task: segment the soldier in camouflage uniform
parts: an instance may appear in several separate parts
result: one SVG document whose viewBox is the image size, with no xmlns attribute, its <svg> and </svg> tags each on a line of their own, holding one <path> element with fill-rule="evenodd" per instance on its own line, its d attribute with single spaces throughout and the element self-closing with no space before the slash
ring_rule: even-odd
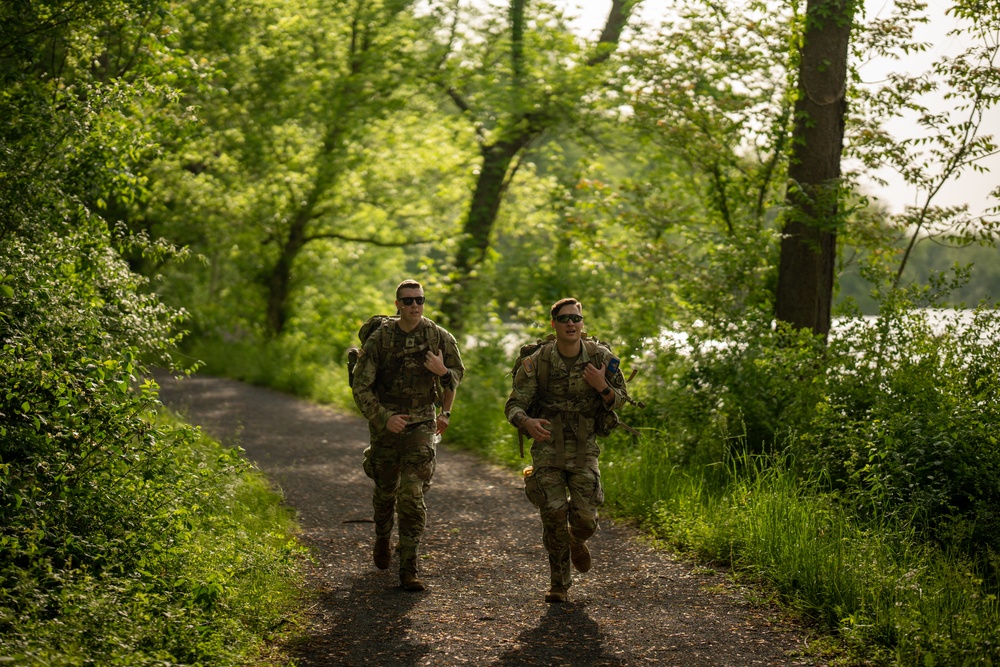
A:
<svg viewBox="0 0 1000 667">
<path fill-rule="evenodd" d="M 543 527 L 543 542 L 548 554 L 550 569 L 550 589 L 545 596 L 546 602 L 565 602 L 572 581 L 570 563 L 581 573 L 591 568 L 591 557 L 585 542 L 598 528 L 597 510 L 604 500 L 598 461 L 600 450 L 595 438 L 594 419 L 600 409 L 619 409 L 625 401 L 625 381 L 620 371 L 606 372 L 613 353 L 583 336 L 582 304 L 575 299 L 568 298 L 556 302 L 550 311 L 555 340 L 545 344 L 523 360 L 514 377 L 513 389 L 504 409 L 508 421 L 531 437 L 532 470 L 525 480 L 525 490 L 530 501 L 539 509 Z M 546 385 L 539 387 L 539 369 L 548 363 Z"/>
<path fill-rule="evenodd" d="M 376 539 L 372 558 L 379 569 L 387 569 L 391 561 L 390 541 L 395 511 L 399 519 L 399 567 L 401 585 L 408 591 L 422 591 L 426 587 L 417 577 L 417 550 L 426 521 L 425 495 L 434 474 L 436 440 L 448 427 L 457 388 L 465 372 L 454 336 L 423 316 L 424 292 L 419 282 L 408 280 L 397 286 L 395 303 L 399 319 L 387 319 L 364 343 L 354 372 L 353 393 L 356 402 L 369 424 L 371 445 L 365 450 L 364 471 L 374 481 L 373 502 Z M 440 400 L 441 412 L 435 405 Z"/>
</svg>

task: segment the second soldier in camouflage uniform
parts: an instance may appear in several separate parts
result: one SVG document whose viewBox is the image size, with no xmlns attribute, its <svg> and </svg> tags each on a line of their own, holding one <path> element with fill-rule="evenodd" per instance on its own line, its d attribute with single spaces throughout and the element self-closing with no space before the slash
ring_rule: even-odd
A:
<svg viewBox="0 0 1000 667">
<path fill-rule="evenodd" d="M 374 481 L 373 502 L 376 539 L 373 550 L 373 560 L 379 569 L 388 569 L 391 560 L 390 539 L 396 512 L 399 519 L 400 582 L 405 590 L 424 591 L 424 585 L 417 577 L 417 550 L 426 521 L 424 494 L 430 485 L 434 471 L 436 438 L 447 429 L 456 390 L 463 377 L 464 369 L 454 336 L 423 316 L 424 292 L 419 282 L 407 280 L 397 287 L 395 304 L 399 314 L 398 319 L 387 319 L 364 343 L 354 373 L 353 392 L 356 403 L 369 422 L 371 446 L 365 451 L 364 470 Z M 443 411 L 438 413 L 435 403 L 439 400 Z"/>
<path fill-rule="evenodd" d="M 525 490 L 530 501 L 539 508 L 543 529 L 543 540 L 550 566 L 550 588 L 544 599 L 549 602 L 565 602 L 572 581 L 570 563 L 582 573 L 590 569 L 591 557 L 585 542 L 598 528 L 597 509 L 604 501 L 598 462 L 600 450 L 596 442 L 594 419 L 600 409 L 619 409 L 626 401 L 625 382 L 620 370 L 606 371 L 613 355 L 607 348 L 583 337 L 582 304 L 569 297 L 555 303 L 550 311 L 555 340 L 545 344 L 523 360 L 514 377 L 513 389 L 504 409 L 508 421 L 531 437 L 532 472 L 525 480 Z"/>
</svg>

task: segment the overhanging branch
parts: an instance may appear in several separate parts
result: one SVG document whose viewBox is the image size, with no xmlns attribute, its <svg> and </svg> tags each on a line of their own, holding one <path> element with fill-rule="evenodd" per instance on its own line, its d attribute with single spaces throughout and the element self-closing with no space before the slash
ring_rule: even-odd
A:
<svg viewBox="0 0 1000 667">
<path fill-rule="evenodd" d="M 618 46 L 621 36 L 628 23 L 631 14 L 641 0 L 613 0 L 610 10 L 594 53 L 587 59 L 588 66 L 594 66 L 607 61 Z"/>
<path fill-rule="evenodd" d="M 335 232 L 329 232 L 311 235 L 306 238 L 307 242 L 322 239 L 333 239 L 350 242 L 361 243 L 383 247 L 404 247 L 416 245 L 435 243 L 439 243 L 445 240 L 444 238 L 409 239 L 397 241 L 388 241 L 380 239 L 368 237 L 358 237 Z"/>
</svg>

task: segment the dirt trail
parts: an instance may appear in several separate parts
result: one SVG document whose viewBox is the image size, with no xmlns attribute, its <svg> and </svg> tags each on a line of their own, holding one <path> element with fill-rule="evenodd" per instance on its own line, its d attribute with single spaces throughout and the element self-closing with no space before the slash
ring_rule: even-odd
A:
<svg viewBox="0 0 1000 667">
<path fill-rule="evenodd" d="M 515 474 L 445 446 L 439 447 L 437 473 L 427 498 L 429 518 L 422 545 L 421 576 L 430 590 L 408 594 L 398 587 L 397 561 L 385 572 L 372 565 L 371 483 L 359 465 L 368 437 L 364 420 L 272 391 L 203 375 L 178 381 L 158 375 L 162 401 L 226 444 L 238 444 L 283 492 L 287 502 L 298 512 L 303 540 L 316 557 L 309 577 L 316 594 L 308 611 L 307 638 L 286 650 L 303 666 L 421 666 L 457 665 L 613 667 L 640 665 L 699 667 L 813 664 L 801 655 L 803 637 L 779 620 L 776 611 L 752 607 L 722 576 L 693 569 L 646 544 L 632 528 L 605 520 L 590 543 L 595 565 L 587 574 L 575 574 L 569 605 L 549 605 L 542 598 L 549 582 L 539 520 Z"/>
</svg>

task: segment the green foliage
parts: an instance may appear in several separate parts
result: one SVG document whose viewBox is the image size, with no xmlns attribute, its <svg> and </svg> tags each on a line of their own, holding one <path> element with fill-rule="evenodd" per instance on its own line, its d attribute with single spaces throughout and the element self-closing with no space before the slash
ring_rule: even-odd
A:
<svg viewBox="0 0 1000 667">
<path fill-rule="evenodd" d="M 510 366 L 518 346 L 523 342 L 517 334 L 497 327 L 492 334 L 485 333 L 470 338 L 470 343 L 462 349 L 463 360 L 468 370 L 457 395 L 452 422 L 445 436 L 447 442 L 454 443 L 483 455 L 491 460 L 511 466 L 526 465 L 525 461 L 520 459 L 516 432 L 505 419 L 504 402 L 511 388 Z"/>
<path fill-rule="evenodd" d="M 199 55 L 212 79 L 191 81 L 184 91 L 199 110 L 199 125 L 151 165 L 150 203 L 132 222 L 155 237 L 190 246 L 205 262 L 143 267 L 145 271 L 163 270 L 168 279 L 162 290 L 165 298 L 192 311 L 194 328 L 211 336 L 256 337 L 281 333 L 298 317 L 302 295 L 330 290 L 311 269 L 319 258 L 331 264 L 362 260 L 373 275 L 380 271 L 373 248 L 410 248 L 418 256 L 446 249 L 456 222 L 455 205 L 467 184 L 468 136 L 456 128 L 425 93 L 426 82 L 418 79 L 431 55 L 434 16 L 415 14 L 411 2 L 325 3 L 315 1 L 234 3 L 228 0 L 180 5 L 176 13 L 179 46 Z"/>
<path fill-rule="evenodd" d="M 947 304 L 956 308 L 973 307 L 985 299 L 995 298 L 1000 292 L 1000 249 L 996 246 L 971 245 L 958 247 L 925 241 L 914 246 L 901 277 L 902 285 L 925 285 L 936 275 L 952 271 L 957 267 L 969 267 L 968 281 L 956 286 L 948 295 Z M 839 277 L 838 300 L 841 304 L 851 299 L 865 315 L 877 315 L 879 306 L 876 292 L 870 280 L 865 277 L 869 272 L 853 264 Z"/>
<path fill-rule="evenodd" d="M 170 366 L 183 311 L 168 308 L 149 292 L 149 281 L 130 271 L 130 262 L 154 262 L 182 254 L 166 244 L 151 244 L 143 230 L 124 224 L 146 194 L 142 162 L 157 149 L 153 135 L 169 136 L 179 122 L 168 81 L 188 76 L 190 64 L 168 48 L 162 4 L 142 1 L 56 2 L 2 4 L 0 14 L 0 260 L 0 660 L 26 665 L 240 664 L 254 654 L 285 613 L 295 575 L 290 519 L 238 453 L 201 440 L 194 429 L 151 418 L 156 405 L 155 386 L 141 379 L 148 362 Z M 235 505 L 250 507 L 250 514 L 232 512 Z"/>
<path fill-rule="evenodd" d="M 684 328 L 699 320 L 710 324 L 741 320 L 747 310 L 767 310 L 773 297 L 774 263 L 778 248 L 776 217 L 783 198 L 787 140 L 790 128 L 788 21 L 791 8 L 776 9 L 757 3 L 725 5 L 698 2 L 676 4 L 678 20 L 647 31 L 631 51 L 624 52 L 615 89 L 604 98 L 577 137 L 586 150 L 572 173 L 561 176 L 565 192 L 552 206 L 563 218 L 557 228 L 561 261 L 548 269 L 566 283 L 568 273 L 559 266 L 572 267 L 573 291 L 593 305 L 602 317 L 601 331 L 614 330 L 630 351 L 642 347 L 644 340 L 658 337 L 665 321 L 679 321 Z"/>
<path fill-rule="evenodd" d="M 249 476 L 248 466 L 235 451 L 200 442 L 194 429 L 150 421 L 148 411 L 155 406 L 155 386 L 140 381 L 143 357 L 169 361 L 176 315 L 139 290 L 143 283 L 91 229 L 80 228 L 64 239 L 51 236 L 30 244 L 16 235 L 6 235 L 0 255 L 0 416 L 0 654 L 26 665 L 199 663 L 235 664 L 254 652 L 282 615 L 293 570 L 289 520 L 277 510 L 277 498 Z M 248 513 L 230 511 L 237 505 L 248 507 Z"/>
<path fill-rule="evenodd" d="M 291 584 L 296 580 L 298 549 L 289 537 L 294 525 L 278 497 L 242 459 L 238 450 L 225 450 L 216 443 L 200 438 L 193 429 L 163 419 L 145 428 L 158 434 L 155 446 L 125 453 L 132 459 L 130 470 L 113 470 L 113 464 L 90 462 L 86 478 L 96 485 L 118 489 L 88 503 L 67 481 L 54 494 L 59 500 L 40 500 L 45 480 L 35 479 L 32 495 L 24 499 L 40 508 L 25 518 L 23 509 L 5 527 L 3 538 L 3 590 L 0 653 L 23 665 L 244 664 L 285 620 L 298 596 Z M 79 519 L 67 526 L 46 510 L 53 504 L 77 517 L 94 510 L 94 518 L 83 527 Z M 5 477 L 5 490 L 23 491 L 23 478 Z M 106 508 L 92 507 L 101 500 Z"/>
<path fill-rule="evenodd" d="M 795 52 L 788 37 L 789 25 L 794 26 L 795 6 L 781 3 L 719 3 L 699 2 L 676 2 L 677 21 L 665 24 L 629 54 L 620 85 L 635 113 L 634 124 L 648 138 L 643 157 L 650 162 L 646 176 L 653 187 L 663 187 L 679 181 L 701 196 L 691 204 L 699 209 L 697 223 L 711 222 L 717 231 L 740 237 L 748 227 L 760 229 L 767 211 L 782 195 L 785 153 L 790 131 L 792 62 Z M 664 180 L 653 162 L 659 154 L 666 156 Z M 653 218 L 666 221 L 682 216 L 684 212 L 675 210 Z"/>
<path fill-rule="evenodd" d="M 455 331 L 466 331 L 467 321 L 478 314 L 482 287 L 469 287 L 484 278 L 496 281 L 494 292 L 503 291 L 504 276 L 489 264 L 502 240 L 494 238 L 499 216 L 514 203 L 524 185 L 533 183 L 521 171 L 533 171 L 535 159 L 547 157 L 547 135 L 577 125 L 584 127 L 589 124 L 589 100 L 604 89 L 617 64 L 611 58 L 637 4 L 618 2 L 597 43 L 588 43 L 568 29 L 566 18 L 556 5 L 543 2 L 512 2 L 508 8 L 453 5 L 447 44 L 443 44 L 439 69 L 432 74 L 442 93 L 474 130 L 476 143 L 475 182 L 464 205 L 462 233 L 450 264 L 449 293 L 443 308 L 447 324 Z M 520 226 L 522 216 L 534 217 L 538 210 L 518 203 L 510 218 Z M 530 254 L 546 254 L 546 248 L 535 247 Z M 495 301 L 502 305 L 508 301 L 505 294 Z M 551 221 L 542 215 L 544 226 Z"/>
<path fill-rule="evenodd" d="M 915 209 L 892 221 L 862 200 L 847 208 L 844 248 L 862 247 L 883 313 L 873 326 L 852 314 L 826 349 L 810 336 L 774 327 L 771 315 L 791 116 L 790 85 L 801 27 L 792 5 L 677 3 L 677 22 L 637 34 L 634 50 L 611 63 L 618 86 L 602 98 L 589 92 L 609 71 L 589 71 L 585 43 L 569 34 L 556 8 L 529 2 L 530 25 L 516 45 L 506 16 L 492 9 L 398 2 L 341 3 L 212 0 L 163 6 L 146 2 L 6 3 L 0 11 L 0 119 L 0 321 L 3 331 L 0 478 L 4 518 L 4 628 L 17 644 L 3 650 L 69 662 L 91 652 L 113 665 L 98 637 L 112 636 L 141 659 L 222 664 L 255 642 L 238 625 L 266 634 L 279 610 L 257 578 L 289 573 L 283 529 L 233 524 L 225 503 L 249 504 L 239 460 L 196 443 L 188 430 L 144 420 L 153 388 L 133 388 L 146 360 L 169 358 L 179 314 L 144 294 L 153 287 L 165 302 L 189 312 L 195 336 L 185 351 L 215 372 L 350 407 L 343 355 L 364 319 L 391 310 L 392 288 L 406 276 L 424 281 L 432 319 L 456 283 L 449 270 L 486 148 L 531 137 L 502 177 L 503 202 L 466 290 L 463 353 L 468 368 L 447 440 L 516 465 L 517 437 L 501 414 L 516 344 L 546 331 L 548 304 L 571 293 L 584 301 L 588 328 L 642 371 L 633 393 L 649 407 L 623 412 L 623 421 L 646 429 L 640 441 L 618 434 L 602 441 L 608 496 L 616 511 L 644 518 L 671 542 L 768 579 L 810 616 L 880 659 L 895 650 L 903 663 L 972 663 L 995 644 L 996 439 L 995 320 L 984 310 L 970 325 L 939 331 L 911 311 L 937 301 L 947 284 L 908 297 L 888 288 L 902 259 L 886 241 L 907 224 L 926 228 L 954 222 L 950 237 L 966 243 L 979 220 L 952 210 Z M 851 119 L 851 145 L 873 165 L 893 162 L 926 192 L 991 149 L 989 141 L 969 133 L 995 97 L 987 68 L 969 67 L 984 51 L 935 70 L 960 92 L 983 88 L 966 126 L 925 115 L 934 137 L 892 144 L 880 127 L 927 90 L 919 77 L 894 77 L 892 95 L 850 93 L 871 120 Z M 915 48 L 903 26 L 890 21 L 860 33 L 874 51 Z M 915 158 L 927 147 L 947 168 L 939 174 Z M 171 245 L 188 246 L 197 260 L 181 263 Z M 793 460 L 734 456 L 793 451 Z M 987 26 L 990 11 L 958 10 Z M 904 260 L 914 268 L 924 243 Z"/>
<path fill-rule="evenodd" d="M 247 465 L 235 451 L 200 442 L 193 429 L 149 421 L 148 411 L 155 406 L 155 386 L 139 381 L 144 355 L 162 356 L 172 345 L 171 329 L 176 316 L 137 290 L 141 283 L 109 248 L 80 233 L 32 246 L 8 235 L 0 261 L 0 327 L 3 349 L 0 359 L 0 526 L 0 652 L 21 664 L 130 664 L 154 662 L 233 664 L 254 651 L 279 617 L 290 591 L 280 592 L 293 573 L 287 518 L 276 513 L 277 499 L 249 477 Z M 257 505 L 247 515 L 230 511 L 235 504 Z"/>
<path fill-rule="evenodd" d="M 748 313 L 746 319 L 737 323 L 712 325 L 703 322 L 663 334 L 659 346 L 644 363 L 636 392 L 646 398 L 647 408 L 636 416 L 657 428 L 666 429 L 677 449 L 678 461 L 706 464 L 724 461 L 731 453 L 722 444 L 737 438 L 753 453 L 771 451 L 780 446 L 806 422 L 823 389 L 823 345 L 809 333 L 774 327 L 769 316 L 763 313 Z"/>
<path fill-rule="evenodd" d="M 997 396 L 998 312 L 985 307 L 967 312 L 919 309 L 915 305 L 939 305 L 962 280 L 937 276 L 926 287 L 885 291 L 877 319 L 853 315 L 840 321 L 825 350 L 807 336 L 774 330 L 764 317 L 727 328 L 679 328 L 643 370 L 643 394 L 647 399 L 645 436 L 636 443 L 612 439 L 602 458 L 607 497 L 615 510 L 642 519 L 656 534 L 703 559 L 728 563 L 761 580 L 822 627 L 838 633 L 854 656 L 878 662 L 896 660 L 901 664 L 994 664 L 998 658 L 997 493 Z M 747 452 L 792 452 L 791 458 L 755 458 Z"/>
<path fill-rule="evenodd" d="M 799 463 L 785 458 L 761 458 L 739 454 L 723 466 L 677 466 L 661 432 L 645 439 L 632 452 L 614 450 L 602 467 L 607 496 L 618 510 L 643 517 L 648 528 L 662 540 L 701 559 L 733 566 L 737 577 L 774 592 L 819 627 L 837 633 L 856 660 L 877 664 L 991 665 L 998 661 L 999 616 L 995 581 L 984 580 L 980 567 L 961 555 L 928 547 L 905 519 L 879 514 L 860 519 L 835 496 L 825 492 L 826 480 L 801 477 Z"/>
<path fill-rule="evenodd" d="M 0 654 L 26 665 L 202 663 L 235 664 L 254 652 L 287 610 L 294 570 L 290 520 L 278 509 L 278 498 L 253 477 L 238 452 L 201 441 L 193 429 L 151 420 L 148 411 L 156 405 L 155 386 L 140 381 L 142 356 L 162 356 L 172 345 L 173 314 L 136 290 L 142 284 L 109 249 L 77 233 L 68 239 L 28 247 L 16 237 L 8 237 L 0 261 L 0 328 L 3 346 L 0 368 L 0 596 Z"/>
<path fill-rule="evenodd" d="M 930 21 L 925 3 L 898 3 L 889 16 L 878 16 L 855 27 L 854 46 L 856 62 L 868 63 L 876 55 L 889 72 L 878 74 L 874 83 L 865 82 L 859 71 L 856 75 L 851 114 L 848 119 L 847 155 L 860 159 L 867 176 L 885 185 L 877 170 L 895 172 L 914 195 L 912 204 L 889 219 L 890 226 L 910 241 L 896 268 L 896 282 L 898 286 L 915 244 L 936 240 L 948 244 L 963 245 L 994 242 L 1000 229 L 995 198 L 978 212 L 968 205 L 942 206 L 937 203 L 942 187 L 967 173 L 988 171 L 983 162 L 997 151 L 997 138 L 989 132 L 990 114 L 1000 102 L 1000 82 L 995 75 L 1000 49 L 997 33 L 1000 22 L 1000 8 L 989 3 L 960 0 L 950 4 L 946 12 L 954 27 L 948 33 L 949 40 L 961 50 L 935 60 L 927 71 L 916 71 L 910 66 L 913 54 L 927 51 L 931 45 L 914 39 L 919 26 Z M 920 130 L 908 136 L 896 136 L 901 120 L 909 120 Z M 903 71 L 892 71 L 901 64 Z"/>
<path fill-rule="evenodd" d="M 873 322 L 859 318 L 846 322 L 831 348 L 831 383 L 801 444 L 803 456 L 829 472 L 835 484 L 847 490 L 860 510 L 888 515 L 898 512 L 912 513 L 918 526 L 936 541 L 982 555 L 1000 549 L 1000 467 L 993 425 L 1000 416 L 996 367 L 1000 357 L 1000 341 L 996 337 L 998 313 L 984 307 L 960 316 L 938 311 L 911 309 L 912 301 L 898 295 L 898 301 L 883 303 L 883 311 Z"/>
</svg>

